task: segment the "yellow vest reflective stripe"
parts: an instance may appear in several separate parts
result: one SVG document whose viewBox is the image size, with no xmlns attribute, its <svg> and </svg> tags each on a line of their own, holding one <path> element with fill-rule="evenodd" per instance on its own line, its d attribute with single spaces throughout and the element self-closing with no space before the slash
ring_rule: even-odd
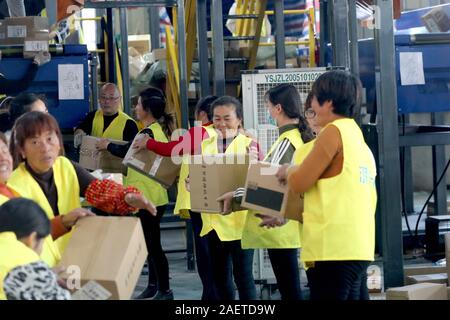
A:
<svg viewBox="0 0 450 320">
<path fill-rule="evenodd" d="M 2 232 L 0 235 L 0 300 L 7 300 L 3 288 L 3 283 L 4 279 L 9 272 L 16 267 L 34 262 L 41 260 L 40 259 L 37 253 L 18 240 L 13 232 Z"/>
<path fill-rule="evenodd" d="M 131 168 L 127 168 L 127 176 L 125 184 L 127 185 L 136 187 L 140 192 L 156 206 L 160 206 L 164 205 L 168 203 L 168 197 L 167 190 L 163 187 L 159 183 Z M 147 127 L 152 130 L 153 134 L 155 140 L 161 142 L 168 142 L 168 138 L 163 131 L 161 125 L 156 122 Z"/>
<path fill-rule="evenodd" d="M 134 121 L 133 119 L 123 112 L 119 111 L 118 114 L 106 129 L 104 131 L 104 121 L 103 114 L 102 110 L 97 110 L 95 114 L 93 122 L 91 135 L 95 137 L 99 137 L 112 139 L 117 140 L 123 140 L 123 134 L 125 127 L 127 121 L 130 120 Z"/>
<path fill-rule="evenodd" d="M 190 197 L 190 193 L 186 189 L 185 184 L 185 180 L 189 174 L 188 160 L 190 157 L 190 155 L 184 155 L 182 161 L 183 161 L 180 170 L 180 174 L 178 183 L 177 188 L 177 197 L 174 212 L 174 214 L 180 214 L 183 218 L 188 218 L 189 213 L 188 212 L 191 208 Z M 216 134 L 216 132 L 212 123 L 211 125 L 202 127 L 208 132 L 208 138 L 210 138 Z M 191 137 L 191 139 L 197 139 L 200 137 Z"/>
<path fill-rule="evenodd" d="M 242 211 L 237 211 L 225 216 L 213 213 L 203 213 L 201 214 L 203 225 L 200 236 L 204 236 L 213 230 L 215 230 L 218 236 L 221 241 L 228 241 L 239 240 L 241 239 L 247 213 L 247 209 Z M 247 154 L 247 147 L 251 144 L 252 139 L 241 134 L 239 134 L 230 144 L 224 153 L 231 154 Z M 202 142 L 202 155 L 209 155 L 218 154 L 217 135 L 215 134 L 214 136 Z"/>
<path fill-rule="evenodd" d="M 261 220 L 254 215 L 257 212 L 249 211 L 246 220 L 241 242 L 243 249 L 251 248 L 301 248 L 301 239 L 300 232 L 301 225 L 299 222 L 291 220 L 287 222 L 284 226 L 278 228 L 268 229 L 260 227 Z M 275 151 L 277 146 L 285 139 L 288 139 L 297 151 L 303 144 L 301 135 L 298 129 L 292 129 L 281 134 L 275 142 L 266 156 L 266 159 Z"/>
<path fill-rule="evenodd" d="M 70 160 L 64 157 L 60 156 L 56 160 L 53 166 L 53 174 L 58 196 L 58 206 L 59 214 L 63 215 L 68 213 L 74 209 L 81 207 L 80 198 L 80 189 L 76 172 L 74 167 Z M 38 203 L 45 212 L 50 220 L 55 217 L 51 207 L 40 186 L 28 171 L 24 163 L 22 163 L 13 171 L 7 185 L 15 190 L 23 197 L 33 200 Z M 52 267 L 58 263 L 72 233 L 68 233 L 54 241 L 50 235 L 45 240 L 41 257 L 48 265 Z"/>
<path fill-rule="evenodd" d="M 305 193 L 303 236 L 303 249 L 301 258 L 304 262 L 327 261 L 360 260 L 372 261 L 374 257 L 375 237 L 375 211 L 377 198 L 375 185 L 376 169 L 374 158 L 363 137 L 361 130 L 352 119 L 341 119 L 330 123 L 339 129 L 343 145 L 343 165 L 342 172 L 334 177 L 318 180 L 312 188 Z"/>
</svg>

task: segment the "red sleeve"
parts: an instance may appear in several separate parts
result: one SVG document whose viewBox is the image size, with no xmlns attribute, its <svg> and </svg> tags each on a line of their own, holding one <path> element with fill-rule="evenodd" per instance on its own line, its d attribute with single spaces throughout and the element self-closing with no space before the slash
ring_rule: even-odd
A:
<svg viewBox="0 0 450 320">
<path fill-rule="evenodd" d="M 85 193 L 86 200 L 93 206 L 108 213 L 119 215 L 126 215 L 135 211 L 136 211 L 136 208 L 129 206 L 125 201 L 125 195 L 129 193 L 141 193 L 135 187 L 129 186 L 125 187 L 111 180 L 105 179 L 103 180 L 95 180 L 90 183 Z"/>
<path fill-rule="evenodd" d="M 204 139 L 208 138 L 209 135 L 204 127 L 192 127 L 182 136 L 178 140 L 165 143 L 163 142 L 159 142 L 153 139 L 149 139 L 147 142 L 147 149 L 152 151 L 162 156 L 168 157 L 174 155 L 195 154 L 199 154 L 201 149 L 201 144 Z"/>
<path fill-rule="evenodd" d="M 62 236 L 70 231 L 70 230 L 65 227 L 62 222 L 62 217 L 60 216 L 54 217 L 56 218 L 51 219 L 51 233 L 53 240 L 55 240 Z"/>
</svg>

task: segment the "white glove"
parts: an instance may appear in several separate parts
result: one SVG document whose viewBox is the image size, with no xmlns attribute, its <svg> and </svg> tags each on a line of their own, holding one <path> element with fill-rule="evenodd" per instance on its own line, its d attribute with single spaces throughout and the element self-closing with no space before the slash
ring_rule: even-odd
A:
<svg viewBox="0 0 450 320">
<path fill-rule="evenodd" d="M 82 131 L 74 135 L 74 146 L 75 148 L 79 148 L 81 145 L 83 136 L 86 136 L 86 133 Z"/>
</svg>

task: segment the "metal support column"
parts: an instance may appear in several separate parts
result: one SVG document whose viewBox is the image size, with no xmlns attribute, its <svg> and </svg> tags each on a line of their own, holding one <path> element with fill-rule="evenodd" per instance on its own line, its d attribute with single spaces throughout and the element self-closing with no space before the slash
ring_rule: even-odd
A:
<svg viewBox="0 0 450 320">
<path fill-rule="evenodd" d="M 129 115 L 131 111 L 130 102 L 130 86 L 129 69 L 128 46 L 128 42 L 127 19 L 127 8 L 121 6 L 120 11 L 120 19 L 121 41 L 121 68 L 122 72 L 123 92 L 123 100 L 124 112 Z"/>
<path fill-rule="evenodd" d="M 348 20 L 349 16 L 348 7 L 348 0 L 334 0 L 332 3 L 333 20 L 332 29 L 332 37 L 333 59 L 333 66 L 342 66 L 350 69 L 350 61 L 349 38 L 349 33 Z"/>
<path fill-rule="evenodd" d="M 207 0 L 197 0 L 197 35 L 198 39 L 197 43 L 198 47 L 198 55 L 200 74 L 200 96 L 204 97 L 211 94 L 209 79 L 209 66 L 208 45 L 207 30 L 208 32 L 207 19 Z"/>
<path fill-rule="evenodd" d="M 403 267 L 403 249 L 402 224 L 400 202 L 400 196 L 399 137 L 398 126 L 392 124 L 397 124 L 398 118 L 396 95 L 395 58 L 393 27 L 393 1 L 377 0 L 375 2 L 380 11 L 379 29 L 375 29 L 376 59 L 375 76 L 376 80 L 378 123 L 379 167 L 380 190 L 379 202 L 382 226 L 382 245 L 385 289 L 403 285 L 404 276 Z"/>
<path fill-rule="evenodd" d="M 320 56 L 319 60 L 319 67 L 326 67 L 326 57 L 327 47 L 330 39 L 329 38 L 330 31 L 329 28 L 329 19 L 326 17 L 329 17 L 328 13 L 329 1 L 327 0 L 320 0 L 320 32 L 319 45 L 320 47 L 319 52 Z"/>
<path fill-rule="evenodd" d="M 148 8 L 150 34 L 151 46 L 151 50 L 155 49 L 160 48 L 160 22 L 159 11 L 159 7 L 153 7 L 153 6 Z"/>
<path fill-rule="evenodd" d="M 275 23 L 276 27 L 275 42 L 276 66 L 278 69 L 287 67 L 286 66 L 285 40 L 284 12 L 283 14 L 284 8 L 284 1 L 275 1 L 274 9 L 275 13 Z"/>
<path fill-rule="evenodd" d="M 181 123 L 183 128 L 188 129 L 189 123 L 188 95 L 187 73 L 186 58 L 186 43 L 185 20 L 185 15 L 184 0 L 179 0 L 178 3 L 177 12 L 178 52 L 179 75 L 180 83 L 180 96 L 181 118 Z"/>
<path fill-rule="evenodd" d="M 108 73 L 109 77 L 108 81 L 110 82 L 117 83 L 117 77 L 115 61 L 116 59 L 115 51 L 116 49 L 114 31 L 114 16 L 112 8 L 106 8 L 107 18 L 106 30 L 107 36 L 107 41 L 108 49 L 107 47 L 108 59 Z"/>
<path fill-rule="evenodd" d="M 444 170 L 446 164 L 445 145 L 433 145 L 432 148 L 433 170 L 433 185 L 435 185 L 442 174 Z M 434 215 L 447 215 L 447 196 L 446 181 L 445 176 L 439 185 L 436 190 L 433 196 L 435 205 Z M 440 125 L 445 124 L 445 121 L 443 113 L 432 113 L 431 115 L 432 125 Z"/>
<path fill-rule="evenodd" d="M 93 111 L 98 109 L 98 75 L 97 70 L 99 62 L 98 56 L 97 53 L 92 53 L 91 56 L 90 66 L 91 68 L 91 92 L 92 96 L 91 99 L 90 111 Z"/>
<path fill-rule="evenodd" d="M 217 96 L 221 96 L 225 95 L 225 74 L 224 55 L 223 32 L 223 21 L 222 0 L 211 0 L 211 8 L 212 40 L 213 63 L 214 67 L 214 94 Z"/>
<path fill-rule="evenodd" d="M 348 20 L 350 47 L 350 69 L 353 74 L 359 76 L 359 63 L 358 42 L 358 35 L 357 31 L 358 25 L 356 13 L 356 0 L 348 0 Z"/>
</svg>

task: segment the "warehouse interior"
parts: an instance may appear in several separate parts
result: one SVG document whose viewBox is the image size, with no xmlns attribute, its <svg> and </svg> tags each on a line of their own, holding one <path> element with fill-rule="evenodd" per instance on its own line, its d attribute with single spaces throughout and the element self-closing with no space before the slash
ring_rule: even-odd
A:
<svg viewBox="0 0 450 320">
<path fill-rule="evenodd" d="M 55 118 L 60 129 L 65 157 L 87 169 L 98 180 L 112 180 L 123 188 L 131 188 L 130 168 L 158 185 L 167 200 L 159 204 L 150 199 L 156 209 L 163 207 L 157 229 L 168 267 L 169 294 L 145 296 L 152 279 L 159 272 L 156 260 L 151 260 L 147 236 L 138 219 L 126 223 L 110 222 L 115 214 L 107 211 L 105 203 L 97 210 L 86 194 L 76 201 L 99 217 L 96 226 L 84 223 L 93 217 L 77 218 L 73 225 L 72 237 L 67 248 L 77 253 L 78 263 L 62 254 L 64 262 L 83 265 L 80 282 L 78 268 L 71 274 L 66 269 L 65 280 L 74 279 L 75 287 L 66 286 L 74 300 L 140 299 L 183 300 L 206 300 L 206 283 L 199 269 L 197 227 L 193 214 L 178 212 L 180 183 L 187 190 L 192 204 L 203 181 L 191 171 L 182 176 L 184 160 L 180 160 L 168 179 L 151 177 L 170 156 L 157 155 L 148 164 L 139 159 L 110 163 L 99 155 L 98 139 L 89 142 L 76 134 L 86 116 L 104 108 L 105 101 L 116 101 L 125 121 L 135 121 L 140 133 L 148 125 L 139 119 L 144 99 L 142 92 L 155 87 L 163 94 L 166 114 L 173 116 L 175 130 L 171 133 L 173 142 L 197 125 L 199 100 L 212 95 L 235 97 L 242 105 L 242 125 L 257 140 L 259 152 L 269 155 L 280 134 L 267 111 L 267 92 L 281 84 L 291 84 L 297 89 L 302 108 L 317 79 L 332 71 L 344 71 L 357 77 L 362 85 L 360 112 L 354 118 L 376 163 L 376 206 L 373 235 L 373 259 L 367 269 L 367 289 L 371 300 L 450 300 L 449 266 L 450 252 L 450 217 L 448 213 L 450 136 L 450 1 L 446 0 L 282 0 L 105 0 L 60 0 L 24 1 L 25 14 L 14 16 L 7 0 L 0 2 L 0 131 L 17 133 L 19 126 L 10 123 L 14 98 L 22 93 L 32 93 L 44 97 L 47 112 Z M 253 250 L 251 270 L 258 300 L 283 300 L 266 247 Z M 298 246 L 298 274 L 303 300 L 313 299 L 305 266 L 300 260 L 303 250 Z M 133 151 L 137 130 L 129 140 L 111 134 L 108 143 L 126 144 Z M 216 184 L 228 174 L 224 168 L 217 171 Z M 234 273 L 233 291 L 243 297 Z M 117 90 L 105 97 L 105 88 L 113 83 Z M 44 63 L 38 59 L 36 70 L 30 71 L 37 58 L 48 57 Z M 54 220 L 57 214 L 50 217 L 53 239 Z M 8 274 L 0 269 L 0 282 Z M 107 146 L 101 152 L 114 154 Z M 116 248 L 113 239 L 123 243 Z M 136 192 L 146 194 L 136 185 Z M 164 144 L 171 140 L 166 133 Z M 146 203 L 137 209 L 150 208 Z M 2 231 L 0 206 L 0 236 Z M 131 150 L 121 157 L 126 159 Z"/>
</svg>

